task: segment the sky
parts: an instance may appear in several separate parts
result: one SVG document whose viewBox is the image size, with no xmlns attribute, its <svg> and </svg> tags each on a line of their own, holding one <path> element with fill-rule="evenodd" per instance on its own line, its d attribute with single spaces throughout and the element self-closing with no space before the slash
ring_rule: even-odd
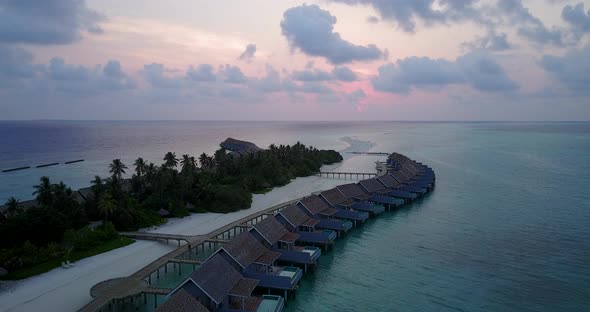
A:
<svg viewBox="0 0 590 312">
<path fill-rule="evenodd" d="M 320 0 L 316 1 L 268 0 L 169 0 L 0 0 L 0 120 L 60 119 L 79 120 L 396 120 L 454 121 L 475 120 L 590 121 L 590 1 L 570 0 Z"/>
</svg>

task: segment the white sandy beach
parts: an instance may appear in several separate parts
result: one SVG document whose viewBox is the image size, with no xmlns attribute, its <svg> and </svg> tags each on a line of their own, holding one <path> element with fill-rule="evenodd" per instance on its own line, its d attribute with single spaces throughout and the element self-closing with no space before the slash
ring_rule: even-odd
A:
<svg viewBox="0 0 590 312">
<path fill-rule="evenodd" d="M 74 268 L 66 269 L 58 268 L 43 274 L 10 284 L 0 291 L 0 311 L 76 311 L 91 300 L 89 293 L 90 288 L 97 283 L 110 278 L 127 276 L 172 250 L 176 247 L 175 242 L 168 245 L 158 242 L 138 241 L 131 245 L 79 261 Z M 172 219 L 165 225 L 144 230 L 163 233 L 191 235 L 206 234 L 214 230 L 253 213 L 284 202 L 305 196 L 315 192 L 328 189 L 348 182 L 344 180 L 320 178 L 313 176 L 296 179 L 286 186 L 274 189 L 266 194 L 253 196 L 253 202 L 250 209 L 227 214 L 218 214 L 214 213 L 196 214 L 180 219 Z M 373 142 L 344 139 L 350 146 L 341 152 L 345 159 L 343 163 L 323 168 L 323 170 L 344 171 L 359 171 L 374 172 L 374 160 L 363 157 L 351 157 L 350 151 L 365 152 L 376 146 Z"/>
</svg>

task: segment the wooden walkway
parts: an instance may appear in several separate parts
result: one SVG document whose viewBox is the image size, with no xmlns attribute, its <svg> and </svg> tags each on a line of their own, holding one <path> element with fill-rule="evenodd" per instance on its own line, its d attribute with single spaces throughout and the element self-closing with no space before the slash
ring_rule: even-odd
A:
<svg viewBox="0 0 590 312">
<path fill-rule="evenodd" d="M 187 244 L 180 246 L 175 250 L 159 258 L 132 275 L 122 279 L 122 281 L 103 291 L 100 296 L 95 298 L 79 310 L 85 312 L 95 312 L 106 306 L 114 300 L 129 298 L 147 293 L 158 295 L 166 295 L 170 290 L 164 290 L 152 287 L 140 287 L 140 282 L 170 262 L 185 263 L 185 260 L 180 260 L 180 256 L 189 251 L 192 246 L 197 246 L 203 243 L 209 242 L 218 243 L 225 243 L 229 240 L 219 239 L 217 237 L 237 227 L 249 229 L 251 226 L 244 225 L 251 220 L 259 218 L 301 200 L 299 197 L 298 199 L 283 203 L 258 212 L 238 220 L 216 230 L 206 235 L 201 235 L 193 236 L 139 232 L 126 232 L 120 234 L 138 239 L 159 240 L 171 240 L 186 241 Z M 186 260 L 186 263 L 197 264 L 198 260 Z"/>
<path fill-rule="evenodd" d="M 347 153 L 358 155 L 376 156 L 389 156 L 390 153 L 380 152 L 349 152 Z"/>
<path fill-rule="evenodd" d="M 165 240 L 168 244 L 168 241 L 173 240 L 178 242 L 180 248 L 180 241 L 184 241 L 189 244 L 193 241 L 198 240 L 198 236 L 177 235 L 173 234 L 165 234 L 145 232 L 121 232 L 120 235 L 135 239 L 144 240 Z"/>
<path fill-rule="evenodd" d="M 354 180 L 354 177 L 356 177 L 356 180 L 364 179 L 368 178 L 377 177 L 377 173 L 355 172 L 320 172 L 317 174 L 321 177 L 331 178 L 336 179 L 349 179 Z"/>
</svg>

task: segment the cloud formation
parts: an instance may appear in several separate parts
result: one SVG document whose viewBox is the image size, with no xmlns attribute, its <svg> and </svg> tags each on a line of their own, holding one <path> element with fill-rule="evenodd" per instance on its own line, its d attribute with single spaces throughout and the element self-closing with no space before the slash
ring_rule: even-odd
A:
<svg viewBox="0 0 590 312">
<path fill-rule="evenodd" d="M 513 44 L 509 42 L 508 38 L 506 33 L 497 34 L 494 30 L 490 30 L 485 36 L 477 38 L 473 41 L 463 43 L 462 46 L 469 49 L 474 50 L 483 49 L 493 51 L 501 51 L 508 50 L 513 48 Z"/>
<path fill-rule="evenodd" d="M 32 54 L 21 48 L 4 46 L 0 45 L 0 89 L 6 89 L 13 88 L 23 90 L 34 87 L 37 91 L 27 91 L 35 93 L 39 91 L 48 92 L 63 92 L 75 94 L 93 94 L 104 92 L 132 89 L 136 87 L 136 82 L 126 74 L 117 60 L 109 60 L 105 66 L 88 67 L 68 64 L 61 58 L 52 58 L 48 64 L 34 64 Z"/>
<path fill-rule="evenodd" d="M 208 64 L 201 64 L 196 67 L 196 68 L 192 66 L 191 65 L 187 71 L 187 75 L 191 80 L 196 81 L 206 81 L 210 82 L 216 80 L 216 74 L 214 73 L 214 69 L 212 65 Z"/>
<path fill-rule="evenodd" d="M 400 60 L 395 64 L 391 63 L 381 66 L 378 71 L 378 75 L 372 79 L 372 85 L 378 91 L 407 95 L 415 89 L 438 90 L 445 86 L 458 84 L 467 85 L 477 90 L 487 92 L 505 92 L 515 90 L 520 86 L 509 78 L 502 67 L 487 53 L 482 51 L 474 51 L 460 57 L 454 62 L 442 59 L 433 59 L 425 57 L 411 57 Z"/>
<path fill-rule="evenodd" d="M 349 82 L 356 81 L 358 78 L 355 72 L 349 68 L 345 66 L 335 66 L 331 72 L 325 71 L 311 67 L 309 67 L 303 70 L 296 70 L 291 73 L 292 78 L 297 81 L 304 81 L 308 82 L 321 81 L 332 81 L 336 80 L 338 81 Z"/>
<path fill-rule="evenodd" d="M 99 23 L 104 19 L 99 13 L 88 8 L 84 0 L 45 0 L 41 1 L 29 0 L 5 0 L 0 3 L 0 42 L 9 43 L 46 44 L 67 44 L 79 40 L 83 32 L 102 33 Z"/>
<path fill-rule="evenodd" d="M 334 31 L 334 25 L 337 21 L 336 17 L 330 14 L 330 12 L 322 9 L 316 5 L 305 5 L 292 8 L 284 12 L 283 19 L 280 24 L 282 33 L 287 39 L 290 45 L 293 50 L 298 50 L 310 56 L 324 57 L 329 62 L 333 64 L 341 64 L 356 61 L 367 61 L 376 60 L 382 58 L 385 53 L 379 49 L 376 45 L 372 44 L 365 46 L 353 44 L 341 38 L 340 34 Z"/>
<path fill-rule="evenodd" d="M 581 33 L 585 33 L 590 32 L 590 10 L 587 12 L 585 12 L 584 7 L 584 3 L 579 3 L 575 6 L 567 5 L 562 9 L 562 18 L 572 26 L 576 32 Z"/>
<path fill-rule="evenodd" d="M 532 42 L 539 46 L 547 45 L 564 46 L 576 44 L 579 40 L 580 36 L 565 28 L 556 26 L 548 27 L 526 7 L 521 0 L 496 0 L 490 1 L 474 0 L 339 0 L 331 0 L 329 1 L 353 5 L 365 5 L 373 7 L 379 14 L 381 19 L 392 22 L 405 32 L 415 33 L 419 22 L 426 26 L 450 25 L 456 23 L 471 22 L 485 27 L 488 32 L 486 36 L 468 44 L 474 47 L 496 50 L 505 50 L 509 45 L 505 36 L 498 28 L 507 26 L 516 29 L 519 36 Z M 565 6 L 562 18 L 579 30 L 589 27 L 590 18 L 584 11 L 583 4 L 579 4 L 575 7 Z"/>
<path fill-rule="evenodd" d="M 248 63 L 251 62 L 254 57 L 257 50 L 256 45 L 254 44 L 248 44 L 244 52 L 240 55 L 238 59 L 241 60 L 248 62 Z"/>
<path fill-rule="evenodd" d="M 164 64 L 156 63 L 152 63 L 150 64 L 146 64 L 141 72 L 144 79 L 154 87 L 159 88 L 179 88 L 183 86 L 183 80 L 178 77 L 170 77 L 167 75 L 167 71 Z"/>
<path fill-rule="evenodd" d="M 16 86 L 22 82 L 22 80 L 31 78 L 35 76 L 38 70 L 32 63 L 33 57 L 31 53 L 21 48 L 4 46 L 0 45 L 0 89 Z"/>
<path fill-rule="evenodd" d="M 247 80 L 246 76 L 243 73 L 239 67 L 230 65 L 226 65 L 221 67 L 219 71 L 220 73 L 224 78 L 224 82 L 235 84 L 242 84 L 246 82 Z"/>
<path fill-rule="evenodd" d="M 577 93 L 590 94 L 590 61 L 590 44 L 580 49 L 575 49 L 571 50 L 563 56 L 544 55 L 540 63 L 541 67 L 555 79 L 558 83 L 563 85 L 571 91 Z"/>
<path fill-rule="evenodd" d="M 330 0 L 351 5 L 370 5 L 378 12 L 383 20 L 388 20 L 394 22 L 404 31 L 413 33 L 416 29 L 416 24 L 419 20 L 429 25 L 445 24 L 450 22 L 471 19 L 477 19 L 479 14 L 474 6 L 479 0 L 442 0 L 438 1 L 432 0 Z"/>
</svg>

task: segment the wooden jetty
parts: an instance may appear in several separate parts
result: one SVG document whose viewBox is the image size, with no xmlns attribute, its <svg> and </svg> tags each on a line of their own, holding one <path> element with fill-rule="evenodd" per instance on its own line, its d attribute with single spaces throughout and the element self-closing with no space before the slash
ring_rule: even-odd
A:
<svg viewBox="0 0 590 312">
<path fill-rule="evenodd" d="M 120 234 L 127 237 L 135 239 L 144 240 L 156 240 L 154 241 L 163 240 L 167 243 L 171 240 L 179 242 L 178 243 L 179 248 L 182 240 L 188 244 L 198 239 L 198 236 L 177 235 L 173 234 L 165 234 L 145 232 L 121 232 Z"/>
<path fill-rule="evenodd" d="M 349 152 L 347 153 L 358 155 L 376 156 L 389 156 L 389 153 L 381 152 Z"/>
<path fill-rule="evenodd" d="M 349 179 L 354 180 L 355 176 L 357 180 L 375 177 L 377 176 L 377 173 L 357 172 L 327 172 L 321 171 L 317 174 L 321 177 L 331 178 L 336 179 Z"/>
</svg>

